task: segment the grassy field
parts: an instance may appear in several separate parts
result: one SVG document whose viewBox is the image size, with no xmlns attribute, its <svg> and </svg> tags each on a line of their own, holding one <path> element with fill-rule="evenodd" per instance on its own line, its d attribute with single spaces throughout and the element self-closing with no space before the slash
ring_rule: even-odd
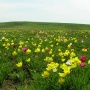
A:
<svg viewBox="0 0 90 90">
<path fill-rule="evenodd" d="M 90 40 L 90 31 L 89 25 L 85 25 L 79 24 L 80 25 L 72 24 L 66 24 L 52 23 L 24 22 L 12 22 L 14 23 L 9 22 L 7 23 L 1 23 L 0 26 L 0 76 L 0 90 L 90 90 Z"/>
<path fill-rule="evenodd" d="M 41 22 L 8 22 L 4 23 L 0 23 L 0 30 L 9 30 L 7 29 L 12 30 L 17 30 L 15 29 L 22 30 L 90 30 L 90 25 L 84 24 L 79 24 L 65 23 L 55 23 Z"/>
</svg>

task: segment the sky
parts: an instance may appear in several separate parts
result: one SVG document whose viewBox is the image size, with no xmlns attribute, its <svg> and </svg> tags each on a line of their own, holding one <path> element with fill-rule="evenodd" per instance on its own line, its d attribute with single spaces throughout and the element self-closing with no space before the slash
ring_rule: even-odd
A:
<svg viewBox="0 0 90 90">
<path fill-rule="evenodd" d="M 0 0 L 0 22 L 4 22 L 17 21 L 28 21 L 45 22 L 51 22 L 68 23 L 75 23 L 86 24 L 90 24 L 90 0 Z"/>
</svg>

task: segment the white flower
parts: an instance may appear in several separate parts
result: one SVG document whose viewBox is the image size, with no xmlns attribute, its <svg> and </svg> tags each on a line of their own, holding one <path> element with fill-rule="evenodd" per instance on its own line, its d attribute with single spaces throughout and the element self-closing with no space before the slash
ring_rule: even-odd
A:
<svg viewBox="0 0 90 90">
<path fill-rule="evenodd" d="M 57 69 L 55 68 L 54 67 L 53 72 L 57 72 Z"/>
<path fill-rule="evenodd" d="M 72 63 L 69 59 L 66 63 L 68 65 L 72 65 Z"/>
<path fill-rule="evenodd" d="M 6 38 L 4 37 L 3 35 L 2 40 Z"/>
</svg>

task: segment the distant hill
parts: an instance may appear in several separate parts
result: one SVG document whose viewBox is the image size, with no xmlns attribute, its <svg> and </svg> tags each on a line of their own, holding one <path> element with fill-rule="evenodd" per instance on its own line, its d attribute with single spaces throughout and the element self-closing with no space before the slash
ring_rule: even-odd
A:
<svg viewBox="0 0 90 90">
<path fill-rule="evenodd" d="M 0 23 L 0 30 L 10 30 L 8 29 L 17 30 L 90 30 L 90 25 L 88 24 L 81 24 L 67 23 L 55 23 L 51 22 L 53 23 L 47 22 L 3 22 L 5 23 Z"/>
</svg>

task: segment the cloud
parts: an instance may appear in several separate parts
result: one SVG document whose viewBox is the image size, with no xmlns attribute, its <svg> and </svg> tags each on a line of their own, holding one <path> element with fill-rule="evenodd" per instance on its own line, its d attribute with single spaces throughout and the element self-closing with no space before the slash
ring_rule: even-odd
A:
<svg viewBox="0 0 90 90">
<path fill-rule="evenodd" d="M 23 21 L 21 20 L 28 21 L 44 21 L 42 22 L 46 21 L 53 22 L 51 21 L 56 22 L 63 22 L 67 23 L 65 22 L 76 23 L 90 23 L 90 17 L 89 19 L 90 13 L 89 14 L 90 8 L 90 4 L 89 6 L 90 1 L 88 0 L 21 0 L 23 1 L 19 0 L 13 0 L 15 1 L 9 0 L 4 0 L 1 2 L 0 0 L 0 21 L 20 21 L 18 20 Z"/>
</svg>

